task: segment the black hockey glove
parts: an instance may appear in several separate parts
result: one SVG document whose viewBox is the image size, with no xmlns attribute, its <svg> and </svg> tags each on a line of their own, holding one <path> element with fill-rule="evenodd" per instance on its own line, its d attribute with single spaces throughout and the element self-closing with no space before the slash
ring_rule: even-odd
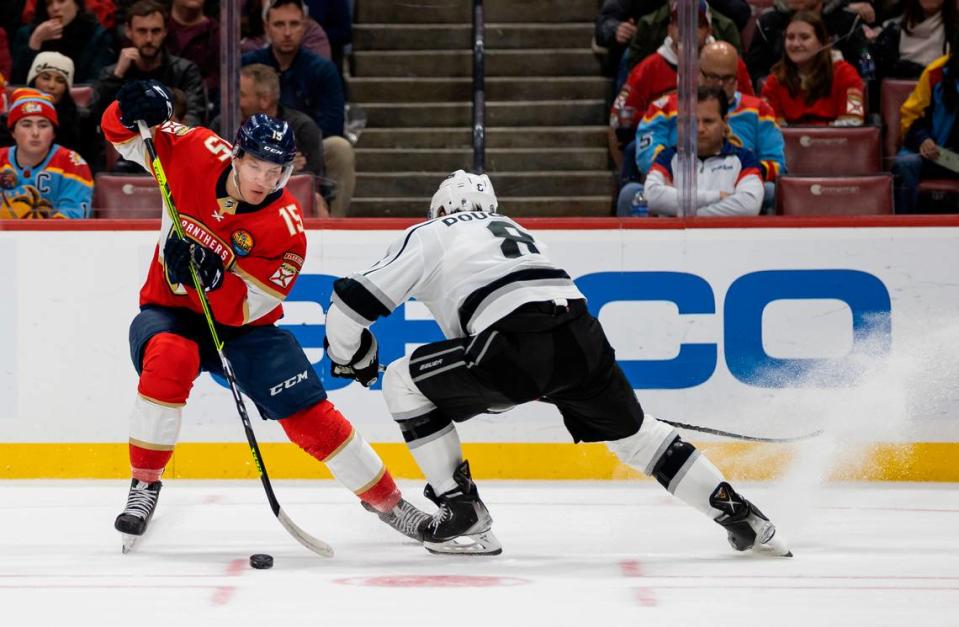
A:
<svg viewBox="0 0 959 627">
<path fill-rule="evenodd" d="M 123 125 L 132 130 L 136 130 L 138 120 L 143 120 L 149 128 L 164 123 L 173 116 L 173 95 L 167 87 L 153 79 L 145 81 L 141 80 L 127 82 L 122 86 L 117 95 L 120 112 L 120 120 Z"/>
<path fill-rule="evenodd" d="M 370 387 L 377 381 L 379 373 L 378 348 L 375 336 L 367 329 L 363 329 L 360 340 L 360 346 L 348 364 L 341 364 L 334 362 L 331 356 L 331 373 L 333 377 L 353 379 L 365 387 Z M 329 357 L 329 341 L 324 338 L 324 346 Z"/>
<path fill-rule="evenodd" d="M 194 287 L 193 281 L 190 271 L 190 263 L 194 264 L 205 291 L 209 292 L 218 289 L 222 284 L 224 276 L 224 267 L 222 259 L 211 250 L 193 242 L 174 236 L 168 239 L 164 247 L 164 258 L 170 283 L 181 283 L 187 286 Z"/>
</svg>

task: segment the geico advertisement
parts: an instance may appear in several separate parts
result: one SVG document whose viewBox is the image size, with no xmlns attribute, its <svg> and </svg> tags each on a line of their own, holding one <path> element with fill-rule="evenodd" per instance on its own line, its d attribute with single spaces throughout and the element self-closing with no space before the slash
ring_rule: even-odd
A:
<svg viewBox="0 0 959 627">
<path fill-rule="evenodd" d="M 538 230 L 552 260 L 569 271 L 607 331 L 620 363 L 647 411 L 667 418 L 721 428 L 775 435 L 803 432 L 846 415 L 875 414 L 877 431 L 890 423 L 883 412 L 910 415 L 911 429 L 887 434 L 898 440 L 956 440 L 959 433 L 955 420 L 943 420 L 956 400 L 954 381 L 935 390 L 927 383 L 953 368 L 949 347 L 959 320 L 959 228 L 810 229 L 596 230 Z M 127 417 L 137 386 L 127 344 L 128 324 L 137 311 L 137 294 L 156 241 L 153 232 L 0 232 L 0 261 L 8 279 L 0 311 L 0 441 L 120 442 L 127 438 Z M 381 257 L 399 231 L 311 230 L 306 264 L 285 306 L 288 315 L 280 323 L 296 335 L 334 401 L 371 441 L 402 441 L 383 404 L 379 382 L 369 391 L 350 381 L 331 377 L 323 351 L 325 312 L 336 277 L 362 270 Z M 478 417 L 462 426 L 463 438 L 473 441 L 569 442 L 555 408 L 534 403 L 502 415 Z M 230 392 L 205 373 L 196 382 L 185 414 L 181 441 L 243 441 Z M 421 344 L 441 339 L 440 330 L 422 304 L 412 300 L 372 326 L 379 341 L 381 362 L 386 364 Z M 274 424 L 257 425 L 265 441 L 285 439 Z"/>
</svg>

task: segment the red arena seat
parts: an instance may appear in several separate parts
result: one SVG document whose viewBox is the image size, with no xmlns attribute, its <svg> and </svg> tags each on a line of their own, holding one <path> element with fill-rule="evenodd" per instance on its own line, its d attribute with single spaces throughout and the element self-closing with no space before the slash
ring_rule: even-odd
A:
<svg viewBox="0 0 959 627">
<path fill-rule="evenodd" d="M 900 116 L 900 108 L 917 85 L 917 81 L 907 80 L 884 79 L 881 84 L 880 95 L 880 115 L 883 127 L 883 153 L 886 169 L 890 169 L 895 156 L 900 144 L 899 132 Z"/>
<path fill-rule="evenodd" d="M 882 172 L 880 131 L 878 127 L 865 126 L 844 128 L 824 127 L 786 127 L 782 129 L 785 142 L 785 154 L 788 174 L 796 176 L 860 176 Z"/>
<path fill-rule="evenodd" d="M 315 201 L 316 184 L 314 175 L 310 174 L 299 174 L 291 177 L 287 185 L 287 188 L 300 204 L 302 211 L 304 217 L 316 217 L 320 214 Z"/>
<path fill-rule="evenodd" d="M 161 217 L 163 209 L 162 195 L 153 177 L 146 175 L 127 175 L 100 173 L 95 178 L 93 203 L 95 217 L 119 219 L 153 219 Z"/>
<path fill-rule="evenodd" d="M 95 217 L 121 219 L 159 218 L 163 210 L 163 201 L 158 187 L 152 176 L 139 175 L 99 173 L 95 177 L 94 198 Z M 319 215 L 315 200 L 315 176 L 307 174 L 291 176 L 287 187 L 301 205 L 304 217 L 314 217 Z"/>
<path fill-rule="evenodd" d="M 791 216 L 832 216 L 887 215 L 893 213 L 893 179 L 888 173 L 870 176 L 844 177 L 807 177 L 783 176 L 778 180 L 777 199 L 781 204 L 781 214 Z"/>
</svg>

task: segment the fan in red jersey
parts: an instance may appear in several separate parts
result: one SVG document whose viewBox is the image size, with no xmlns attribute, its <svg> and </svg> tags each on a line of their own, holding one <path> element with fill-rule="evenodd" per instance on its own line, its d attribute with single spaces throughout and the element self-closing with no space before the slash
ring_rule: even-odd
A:
<svg viewBox="0 0 959 627">
<path fill-rule="evenodd" d="M 125 84 L 102 117 L 102 131 L 127 160 L 149 163 L 144 142 L 134 129 L 139 119 L 151 127 L 158 156 L 166 168 L 169 185 L 187 240 L 178 239 L 166 214 L 162 222 L 159 241 L 140 295 L 140 311 L 130 328 L 131 355 L 139 375 L 138 395 L 132 413 L 129 451 L 133 478 L 126 507 L 114 522 L 118 531 L 131 536 L 143 535 L 155 509 L 164 469 L 170 459 L 180 430 L 182 408 L 200 371 L 222 372 L 190 273 L 191 262 L 196 267 L 240 389 L 255 403 L 263 419 L 278 420 L 291 441 L 325 464 L 340 482 L 359 496 L 364 505 L 397 530 L 420 541 L 418 527 L 428 516 L 404 500 L 380 457 L 329 400 L 306 355 L 292 334 L 273 325 L 283 315 L 282 302 L 292 289 L 306 254 L 306 239 L 298 203 L 284 187 L 289 177 L 296 149 L 292 132 L 286 123 L 259 113 L 242 124 L 233 147 L 207 128 L 192 128 L 169 122 L 173 108 L 171 92 L 157 81 L 136 81 Z M 376 369 L 376 346 L 359 351 L 350 365 Z"/>
</svg>

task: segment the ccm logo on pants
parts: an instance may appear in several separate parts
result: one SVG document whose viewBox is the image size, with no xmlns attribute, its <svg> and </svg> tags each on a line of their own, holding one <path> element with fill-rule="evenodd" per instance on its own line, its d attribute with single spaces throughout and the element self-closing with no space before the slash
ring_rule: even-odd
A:
<svg viewBox="0 0 959 627">
<path fill-rule="evenodd" d="M 292 377 L 270 388 L 270 396 L 275 396 L 284 390 L 292 387 L 308 378 L 308 371 L 304 370 L 303 372 Z"/>
</svg>

